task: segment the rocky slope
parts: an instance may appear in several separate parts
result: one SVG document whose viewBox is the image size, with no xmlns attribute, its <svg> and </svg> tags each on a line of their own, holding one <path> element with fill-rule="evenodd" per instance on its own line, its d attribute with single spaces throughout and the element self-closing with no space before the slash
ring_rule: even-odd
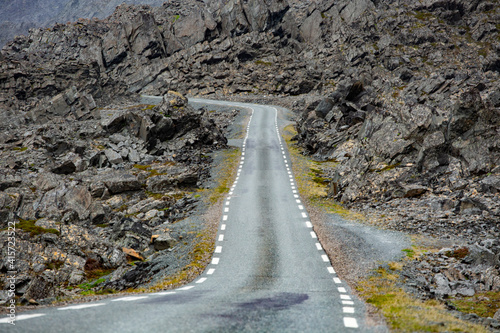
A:
<svg viewBox="0 0 500 333">
<path fill-rule="evenodd" d="M 16 36 L 26 34 L 32 28 L 49 27 L 57 22 L 62 23 L 75 21 L 80 18 L 88 18 L 86 19 L 98 18 L 102 19 L 110 15 L 118 5 L 123 3 L 132 4 L 143 4 L 155 6 L 161 6 L 165 0 L 143 0 L 139 1 L 135 0 L 106 1 L 98 0 L 32 0 L 30 1 L 20 0 L 14 1 L 4 1 L 0 3 L 0 47 L 3 47 L 5 44 Z"/>
<path fill-rule="evenodd" d="M 415 234 L 424 234 L 469 246 L 500 237 L 500 143 L 499 139 L 500 99 L 500 6 L 497 1 L 477 0 L 398 0 L 310 1 L 260 0 L 196 1 L 169 1 L 160 7 L 122 5 L 105 20 L 82 20 L 45 29 L 34 29 L 26 36 L 18 37 L 3 48 L 0 57 L 1 140 L 10 177 L 3 185 L 4 192 L 19 188 L 19 171 L 40 165 L 56 174 L 80 169 L 79 158 L 98 167 L 119 160 L 145 163 L 141 153 L 160 156 L 175 149 L 155 132 L 130 135 L 129 143 L 137 145 L 140 156 L 117 145 L 124 140 L 114 135 L 124 128 L 137 129 L 139 118 L 142 125 L 169 126 L 160 111 L 104 108 L 111 103 L 131 101 L 140 93 L 162 95 L 171 89 L 186 94 L 226 97 L 245 96 L 295 97 L 293 107 L 297 114 L 298 143 L 316 160 L 338 160 L 335 170 L 323 170 L 321 177 L 331 184 L 331 197 L 364 211 L 382 226 Z M 53 159 L 24 162 L 14 154 L 25 154 L 30 145 L 47 148 Z M 17 214 L 24 219 L 39 218 L 9 202 L 4 205 L 4 214 Z M 80 132 L 77 144 L 59 144 L 57 138 Z M 40 188 L 50 191 L 57 187 L 38 186 L 22 195 L 35 199 Z M 103 133 L 97 134 L 85 126 L 99 118 Z M 489 262 L 492 280 L 498 275 L 498 260 Z M 66 130 L 67 120 L 77 121 L 82 128 Z M 484 290 L 479 277 L 471 288 L 476 292 Z M 75 221 L 91 218 L 76 209 Z M 35 134 L 54 131 L 39 143 Z M 103 179 L 104 186 L 94 190 L 102 196 L 109 187 Z M 492 245 L 487 249 L 498 256 L 498 247 Z M 99 143 L 108 134 L 110 144 Z M 97 140 L 94 146 L 85 143 L 90 138 Z M 498 290 L 498 284 L 488 284 L 490 290 Z M 426 276 L 429 286 L 437 279 Z M 78 156 L 62 154 L 69 149 Z M 200 128 L 213 126 L 201 121 Z"/>
</svg>

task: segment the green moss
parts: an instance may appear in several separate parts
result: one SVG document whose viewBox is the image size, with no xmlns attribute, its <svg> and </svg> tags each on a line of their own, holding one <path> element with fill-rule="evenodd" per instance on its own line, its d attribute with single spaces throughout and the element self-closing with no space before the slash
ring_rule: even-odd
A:
<svg viewBox="0 0 500 333">
<path fill-rule="evenodd" d="M 147 105 L 141 110 L 143 111 L 150 110 L 154 108 L 156 106 L 154 105 Z"/>
<path fill-rule="evenodd" d="M 14 147 L 13 150 L 18 151 L 24 152 L 25 151 L 29 148 L 27 147 Z"/>
<path fill-rule="evenodd" d="M 418 11 L 416 11 L 414 15 L 414 17 L 420 20 L 425 21 L 429 20 L 434 17 L 434 15 L 430 13 L 426 12 Z"/>
<path fill-rule="evenodd" d="M 16 223 L 16 228 L 30 233 L 30 236 L 34 236 L 45 233 L 52 233 L 58 235 L 61 233 L 57 230 L 52 228 L 45 228 L 37 226 L 35 224 L 37 220 L 25 220 L 19 217 L 19 221 L 20 222 Z"/>
<path fill-rule="evenodd" d="M 491 291 L 487 292 L 478 293 L 471 297 L 457 298 L 450 300 L 450 303 L 454 305 L 459 311 L 467 313 L 473 313 L 479 316 L 484 318 L 493 317 L 496 312 L 500 307 L 500 292 L 496 291 Z"/>
<path fill-rule="evenodd" d="M 373 275 L 359 283 L 356 289 L 367 302 L 378 308 L 387 320 L 392 332 L 450 332 L 454 331 L 463 332 L 487 332 L 487 330 L 479 325 L 471 324 L 461 320 L 446 311 L 442 303 L 436 300 L 422 301 L 414 298 L 408 294 L 398 286 L 399 276 L 397 270 L 378 268 Z M 394 265 L 393 266 L 398 267 L 401 265 Z"/>
<path fill-rule="evenodd" d="M 268 62 L 260 60 L 256 60 L 255 63 L 257 65 L 272 66 L 272 63 L 270 62 Z"/>
<path fill-rule="evenodd" d="M 415 256 L 415 251 L 412 249 L 404 249 L 401 251 L 405 252 L 407 257 L 412 258 Z"/>
<path fill-rule="evenodd" d="M 47 270 L 48 269 L 53 270 L 58 270 L 64 265 L 64 261 L 60 260 L 55 260 L 50 262 L 46 265 Z"/>
<path fill-rule="evenodd" d="M 173 19 L 173 23 L 175 23 L 178 19 L 179 21 L 180 15 L 175 15 Z"/>
<path fill-rule="evenodd" d="M 102 277 L 111 274 L 113 271 L 113 269 L 109 269 L 97 268 L 98 269 L 89 270 L 85 272 L 87 277 L 89 280 L 93 280 L 98 279 L 97 281 L 102 280 L 104 281 L 104 279 L 99 279 Z"/>
</svg>

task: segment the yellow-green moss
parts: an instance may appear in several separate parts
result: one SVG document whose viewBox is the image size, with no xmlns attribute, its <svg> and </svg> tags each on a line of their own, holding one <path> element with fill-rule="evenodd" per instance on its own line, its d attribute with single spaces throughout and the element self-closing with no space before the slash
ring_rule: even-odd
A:
<svg viewBox="0 0 500 333">
<path fill-rule="evenodd" d="M 38 226 L 35 225 L 35 224 L 37 220 L 25 220 L 19 217 L 19 221 L 20 222 L 16 223 L 16 228 L 30 233 L 30 236 L 34 236 L 45 233 L 52 233 L 58 235 L 61 233 L 57 230 L 52 228 L 45 228 Z"/>
</svg>

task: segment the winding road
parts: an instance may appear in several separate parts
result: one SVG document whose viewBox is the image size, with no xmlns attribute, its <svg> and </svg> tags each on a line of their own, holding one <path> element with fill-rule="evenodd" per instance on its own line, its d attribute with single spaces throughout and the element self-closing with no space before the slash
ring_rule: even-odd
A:
<svg viewBox="0 0 500 333">
<path fill-rule="evenodd" d="M 172 291 L 105 299 L 101 301 L 58 308 L 49 308 L 18 314 L 15 327 L 6 323 L 6 318 L 0 318 L 0 331 L 15 332 L 367 332 L 363 303 L 350 294 L 349 288 L 337 275 L 315 234 L 307 212 L 300 198 L 291 168 L 288 150 L 279 133 L 278 112 L 274 107 L 249 104 L 190 99 L 191 103 L 215 104 L 247 109 L 251 111 L 246 137 L 242 144 L 237 176 L 224 202 L 213 258 L 203 274 L 190 284 Z"/>
</svg>

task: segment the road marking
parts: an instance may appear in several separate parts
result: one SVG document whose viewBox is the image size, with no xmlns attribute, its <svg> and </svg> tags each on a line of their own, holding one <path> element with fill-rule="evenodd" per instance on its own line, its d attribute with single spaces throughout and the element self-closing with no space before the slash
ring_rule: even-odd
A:
<svg viewBox="0 0 500 333">
<path fill-rule="evenodd" d="M 219 236 L 218 241 L 223 241 L 224 239 L 224 235 L 222 234 L 220 235 Z"/>
<path fill-rule="evenodd" d="M 230 202 L 228 201 L 226 201 L 226 206 L 229 206 L 230 204 Z M 228 200 L 229 200 L 229 199 L 228 198 Z"/>
<path fill-rule="evenodd" d="M 325 262 L 329 262 L 329 259 L 327 255 L 323 255 L 321 256 L 323 261 Z"/>
<path fill-rule="evenodd" d="M 197 284 L 205 282 L 207 279 L 206 277 L 203 277 L 201 278 L 194 283 L 198 283 Z"/>
<path fill-rule="evenodd" d="M 24 320 L 38 317 L 45 316 L 45 314 L 29 314 L 25 315 L 20 315 L 16 316 L 15 321 Z M 8 317 L 6 318 L 4 318 L 0 319 L 0 323 L 11 323 L 12 321 L 12 319 Z"/>
<path fill-rule="evenodd" d="M 355 311 L 354 307 L 343 307 L 343 313 L 354 313 Z"/>
<path fill-rule="evenodd" d="M 334 278 L 333 279 L 336 284 L 341 284 L 342 283 L 340 279 L 336 277 Z"/>
<path fill-rule="evenodd" d="M 293 186 L 295 184 L 291 184 L 292 186 L 291 185 L 292 190 L 295 190 L 296 188 L 297 187 Z M 296 191 L 292 192 L 295 193 L 296 193 Z"/>
<path fill-rule="evenodd" d="M 233 193 L 233 191 L 231 191 L 227 194 L 232 195 Z"/>
<path fill-rule="evenodd" d="M 338 290 L 340 293 L 347 293 L 346 289 L 343 287 L 339 287 Z"/>
<path fill-rule="evenodd" d="M 306 221 L 305 223 L 307 228 L 312 228 L 313 226 L 311 222 L 310 221 Z"/>
<path fill-rule="evenodd" d="M 322 250 L 322 247 L 320 243 L 315 243 L 317 250 Z"/>
<path fill-rule="evenodd" d="M 127 302 L 128 301 L 134 301 L 136 300 L 148 298 L 148 296 L 132 296 L 128 297 L 125 297 L 117 299 L 111 300 L 112 302 L 123 301 Z"/>
<path fill-rule="evenodd" d="M 343 300 L 352 300 L 352 298 L 348 295 L 340 295 L 340 298 Z"/>
<path fill-rule="evenodd" d="M 299 198 L 299 195 L 294 195 L 295 198 Z"/>
<path fill-rule="evenodd" d="M 210 268 L 207 272 L 207 275 L 212 275 L 214 273 L 215 269 L 214 268 Z"/>
<path fill-rule="evenodd" d="M 293 187 L 292 186 L 293 191 L 292 189 L 292 193 L 297 193 L 297 191 L 293 189 L 295 188 Z"/>
<path fill-rule="evenodd" d="M 216 248 L 214 252 L 217 253 L 221 253 L 222 249 L 222 246 L 216 246 Z"/>
<path fill-rule="evenodd" d="M 296 202 L 296 203 L 300 204 L 301 202 L 301 201 L 297 199 Z"/>
<path fill-rule="evenodd" d="M 298 205 L 299 210 L 303 210 L 305 208 L 301 205 Z"/>
<path fill-rule="evenodd" d="M 287 163 L 287 160 L 285 158 L 284 162 Z"/>
<path fill-rule="evenodd" d="M 155 293 L 152 295 L 156 295 L 160 296 L 174 294 L 177 292 L 173 291 L 169 291 L 167 292 L 161 292 Z"/>
<path fill-rule="evenodd" d="M 211 263 L 211 264 L 215 265 L 219 264 L 220 258 L 216 257 L 213 257 Z"/>
<path fill-rule="evenodd" d="M 182 287 L 176 290 L 186 291 L 184 290 L 189 290 L 195 287 L 193 286 L 184 286 L 186 287 Z"/>
<path fill-rule="evenodd" d="M 307 214 L 304 212 L 301 213 L 303 218 L 307 218 Z"/>
<path fill-rule="evenodd" d="M 229 212 L 229 208 L 225 207 L 227 208 L 224 208 L 224 212 Z"/>
<path fill-rule="evenodd" d="M 223 221 L 227 221 L 228 217 L 227 215 L 223 215 Z"/>
<path fill-rule="evenodd" d="M 354 305 L 354 302 L 353 301 L 343 300 L 342 299 L 342 304 L 345 305 Z"/>
<path fill-rule="evenodd" d="M 244 154 L 246 153 L 242 152 L 242 156 L 246 155 Z"/>
<path fill-rule="evenodd" d="M 349 317 L 344 317 L 344 323 L 345 327 L 352 328 L 358 328 L 357 320 L 355 318 Z"/>
<path fill-rule="evenodd" d="M 328 272 L 331 274 L 335 274 L 335 269 L 334 271 L 333 267 L 329 266 L 330 267 L 327 267 Z"/>
<path fill-rule="evenodd" d="M 226 228 L 226 224 L 222 224 L 221 226 L 221 230 L 225 230 Z"/>
<path fill-rule="evenodd" d="M 101 305 L 105 305 L 105 303 L 97 303 L 93 304 L 84 304 L 59 308 L 56 310 L 75 310 L 87 308 L 101 306 Z"/>
</svg>

